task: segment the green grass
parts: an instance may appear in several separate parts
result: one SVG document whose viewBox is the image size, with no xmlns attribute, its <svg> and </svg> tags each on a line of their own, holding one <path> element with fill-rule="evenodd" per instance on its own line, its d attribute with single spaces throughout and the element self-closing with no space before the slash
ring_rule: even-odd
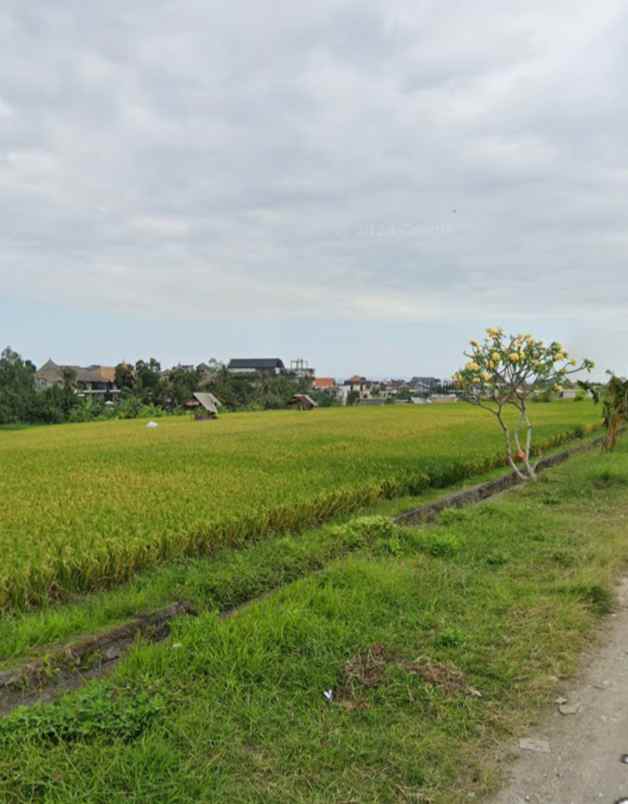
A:
<svg viewBox="0 0 628 804">
<path fill-rule="evenodd" d="M 328 409 L 309 414 L 290 412 L 228 415 L 216 422 L 199 424 L 188 419 L 165 418 L 157 430 L 146 430 L 142 421 L 107 422 L 0 432 L 0 494 L 5 502 L 0 533 L 0 609 L 23 608 L 88 590 L 107 588 L 127 580 L 140 570 L 186 556 L 201 555 L 229 545 L 239 546 L 256 537 L 313 526 L 341 513 L 355 511 L 383 499 L 450 484 L 504 462 L 503 446 L 493 420 L 485 413 L 461 404 L 435 408 Z M 534 406 L 538 445 L 546 447 L 564 440 L 578 428 L 593 426 L 599 415 L 591 404 L 558 403 Z"/>
<path fill-rule="evenodd" d="M 129 620 L 139 612 L 148 612 L 178 601 L 185 601 L 199 611 L 212 610 L 224 612 L 272 589 L 320 568 L 333 559 L 358 549 L 374 538 L 373 533 L 361 527 L 358 534 L 353 523 L 362 523 L 363 519 L 352 514 L 340 514 L 324 525 L 295 533 L 274 535 L 262 540 L 252 540 L 240 548 L 226 547 L 209 556 L 178 558 L 165 565 L 140 571 L 133 579 L 108 590 L 73 596 L 69 601 L 48 600 L 35 609 L 7 612 L 0 620 L 0 668 L 14 664 L 17 658 L 34 657 L 42 647 L 48 654 L 53 643 L 65 643 L 84 634 L 105 630 Z M 505 470 L 500 467 L 442 489 L 430 488 L 416 496 L 405 496 L 378 502 L 362 510 L 367 522 L 370 515 L 392 517 L 472 485 L 499 477 Z M 353 524 L 347 529 L 339 527 L 349 522 Z"/>
<path fill-rule="evenodd" d="M 472 508 L 444 513 L 436 525 L 412 529 L 377 527 L 354 553 L 333 561 L 322 571 L 286 585 L 224 621 L 215 612 L 177 621 L 171 639 L 158 645 L 138 644 L 109 679 L 93 683 L 55 704 L 18 712 L 0 722 L 0 800 L 10 802 L 164 802 L 420 802 L 455 804 L 494 789 L 497 778 L 496 762 L 512 736 L 520 733 L 555 694 L 556 678 L 574 671 L 579 652 L 613 602 L 613 583 L 628 557 L 625 522 L 628 511 L 628 449 L 624 443 L 615 455 L 585 454 L 542 476 L 538 482 Z M 416 668 L 437 668 L 442 684 L 432 684 Z M 335 530 L 336 539 L 347 539 L 356 526 L 349 523 Z M 337 692 L 332 705 L 322 698 L 326 688 Z M 225 578 L 231 560 L 225 553 Z"/>
<path fill-rule="evenodd" d="M 505 470 L 499 467 L 443 489 L 429 488 L 417 496 L 406 496 L 378 502 L 362 510 L 367 519 L 350 514 L 339 514 L 327 525 L 302 531 L 298 534 L 281 534 L 245 544 L 240 548 L 226 547 L 209 556 L 178 558 L 165 565 L 141 571 L 129 581 L 106 591 L 74 596 L 70 601 L 47 601 L 36 609 L 8 612 L 0 619 L 0 668 L 12 665 L 16 660 L 35 656 L 42 651 L 49 656 L 54 643 L 66 643 L 85 634 L 105 630 L 129 620 L 139 612 L 148 612 L 178 601 L 185 601 L 199 611 L 225 611 L 322 567 L 333 559 L 357 550 L 377 537 L 377 531 L 363 527 L 370 515 L 390 517 L 431 502 L 454 492 L 502 476 Z M 348 522 L 354 523 L 348 528 L 339 527 Z"/>
<path fill-rule="evenodd" d="M 35 655 L 43 645 L 50 654 L 50 646 L 89 633 L 95 633 L 129 620 L 138 613 L 160 608 L 176 601 L 186 601 L 199 611 L 225 612 L 256 597 L 305 575 L 321 569 L 332 560 L 359 549 L 375 540 L 388 521 L 380 517 L 362 517 L 347 525 L 347 518 L 340 518 L 333 524 L 303 532 L 298 537 L 283 535 L 253 543 L 240 550 L 225 548 L 211 556 L 178 561 L 163 567 L 145 571 L 130 582 L 107 592 L 93 593 L 70 603 L 52 604 L 36 610 L 7 614 L 0 621 L 0 668 L 14 664 L 16 658 Z"/>
</svg>

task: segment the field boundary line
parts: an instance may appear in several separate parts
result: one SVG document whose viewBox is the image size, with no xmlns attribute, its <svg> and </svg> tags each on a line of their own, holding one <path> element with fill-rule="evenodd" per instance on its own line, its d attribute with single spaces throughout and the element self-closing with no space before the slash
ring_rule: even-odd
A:
<svg viewBox="0 0 628 804">
<path fill-rule="evenodd" d="M 432 521 L 444 510 L 455 508 L 460 508 L 475 504 L 515 487 L 531 481 L 526 481 L 519 477 L 514 471 L 498 478 L 449 495 L 438 500 L 400 514 L 393 519 L 394 523 L 401 526 L 411 526 Z M 592 441 L 574 448 L 565 450 L 542 459 L 536 464 L 536 471 L 541 472 L 561 464 L 573 457 L 591 451 L 604 442 L 605 437 L 598 437 Z"/>
<path fill-rule="evenodd" d="M 32 705 L 42 700 L 46 700 L 81 686 L 83 682 L 106 673 L 130 648 L 138 636 L 146 636 L 153 642 L 159 642 L 167 638 L 170 632 L 170 622 L 178 616 L 196 616 L 198 612 L 194 607 L 184 602 L 177 602 L 158 610 L 137 616 L 123 624 L 107 631 L 87 636 L 52 651 L 43 656 L 9 670 L 0 672 L 0 718 L 21 705 Z"/>
</svg>

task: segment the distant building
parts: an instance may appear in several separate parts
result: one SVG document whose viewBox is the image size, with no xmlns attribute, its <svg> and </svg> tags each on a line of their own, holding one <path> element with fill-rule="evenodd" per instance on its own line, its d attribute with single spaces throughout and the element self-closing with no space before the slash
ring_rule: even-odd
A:
<svg viewBox="0 0 628 804">
<path fill-rule="evenodd" d="M 384 384 L 384 389 L 385 393 L 389 396 L 394 396 L 407 389 L 408 388 L 408 384 L 405 380 L 401 379 L 396 379 L 392 378 L 385 381 Z"/>
<path fill-rule="evenodd" d="M 330 377 L 318 377 L 313 380 L 312 387 L 315 390 L 332 394 L 336 392 L 337 387 L 335 379 Z"/>
<path fill-rule="evenodd" d="M 409 386 L 419 394 L 427 394 L 438 393 L 442 388 L 442 383 L 441 379 L 433 377 L 413 377 L 408 384 Z"/>
<path fill-rule="evenodd" d="M 301 358 L 299 358 L 290 362 L 290 366 L 289 373 L 294 376 L 301 379 L 313 379 L 315 375 L 315 369 L 309 366 L 308 362 Z"/>
<path fill-rule="evenodd" d="M 372 383 L 364 377 L 359 375 L 353 375 L 350 379 L 345 381 L 343 385 L 351 391 L 359 392 L 360 398 L 368 398 L 370 395 L 370 390 Z"/>
<path fill-rule="evenodd" d="M 357 402 L 363 400 L 374 398 L 379 399 L 385 399 L 392 395 L 387 391 L 387 387 L 385 382 L 374 380 L 370 380 L 360 375 L 355 375 L 342 383 L 337 390 L 337 397 L 343 404 L 347 404 L 350 396 Z"/>
<path fill-rule="evenodd" d="M 350 394 L 357 394 L 356 401 L 371 398 L 371 390 L 375 383 L 360 375 L 355 375 L 343 382 L 338 391 L 338 396 L 342 403 L 346 405 Z"/>
<path fill-rule="evenodd" d="M 387 404 L 387 399 L 383 397 L 373 397 L 371 398 L 360 398 L 357 402 L 358 405 L 363 406 L 381 406 Z"/>
<path fill-rule="evenodd" d="M 249 359 L 231 359 L 228 365 L 228 371 L 232 374 L 243 374 L 277 375 L 286 373 L 285 365 L 282 360 L 278 358 L 251 358 Z"/>
<path fill-rule="evenodd" d="M 35 373 L 35 383 L 37 388 L 42 390 L 55 386 L 63 386 L 66 381 L 66 377 L 70 373 L 77 393 L 80 396 L 102 400 L 114 398 L 119 395 L 120 391 L 115 385 L 115 367 L 104 366 L 96 364 L 85 367 L 69 365 L 59 365 L 50 359 Z"/>
</svg>

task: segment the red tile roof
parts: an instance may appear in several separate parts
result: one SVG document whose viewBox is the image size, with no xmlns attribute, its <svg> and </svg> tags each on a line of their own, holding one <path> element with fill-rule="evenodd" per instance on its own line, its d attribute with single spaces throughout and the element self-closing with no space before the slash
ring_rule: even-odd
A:
<svg viewBox="0 0 628 804">
<path fill-rule="evenodd" d="M 322 377 L 318 378 L 315 378 L 313 382 L 313 386 L 315 389 L 322 390 L 334 388 L 336 384 L 334 379 L 330 377 Z"/>
</svg>

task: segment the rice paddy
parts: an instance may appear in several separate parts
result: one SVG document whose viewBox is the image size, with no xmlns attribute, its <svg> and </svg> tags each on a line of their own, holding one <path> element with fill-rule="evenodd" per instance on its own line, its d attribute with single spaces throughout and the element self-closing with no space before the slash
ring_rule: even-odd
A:
<svg viewBox="0 0 628 804">
<path fill-rule="evenodd" d="M 140 804 L 233 804 L 401 804 L 407 802 L 454 804 L 484 801 L 508 771 L 517 742 L 544 713 L 555 719 L 556 697 L 565 693 L 583 647 L 593 645 L 599 623 L 615 603 L 614 582 L 624 569 L 628 551 L 626 536 L 628 445 L 622 442 L 615 453 L 588 452 L 542 475 L 539 480 L 479 505 L 443 513 L 437 522 L 415 528 L 395 527 L 383 514 L 398 501 L 379 504 L 382 515 L 348 518 L 346 523 L 291 537 L 264 540 L 245 549 L 189 561 L 184 579 L 195 588 L 202 607 L 197 618 L 179 618 L 164 642 L 137 641 L 112 672 L 51 703 L 43 702 L 0 718 L 0 801 L 15 804 Z M 121 591 L 117 588 L 90 601 L 94 612 Z M 237 599 L 250 603 L 229 618 L 219 615 Z M 83 602 L 49 608 L 58 618 Z M 34 624 L 38 611 L 14 619 Z"/>
<path fill-rule="evenodd" d="M 0 609 L 22 608 L 78 592 L 111 587 L 130 578 L 136 571 L 183 556 L 210 553 L 223 546 L 237 546 L 267 534 L 301 529 L 326 520 L 337 513 L 355 511 L 380 499 L 450 484 L 505 462 L 500 434 L 489 415 L 462 404 L 428 408 L 389 406 L 373 409 L 326 409 L 307 414 L 287 411 L 227 415 L 215 422 L 198 423 L 186 418 L 167 418 L 153 431 L 137 420 L 0 431 L 0 493 L 3 505 L 0 521 Z M 551 447 L 596 424 L 599 414 L 590 403 L 566 402 L 535 406 L 536 446 Z"/>
</svg>

